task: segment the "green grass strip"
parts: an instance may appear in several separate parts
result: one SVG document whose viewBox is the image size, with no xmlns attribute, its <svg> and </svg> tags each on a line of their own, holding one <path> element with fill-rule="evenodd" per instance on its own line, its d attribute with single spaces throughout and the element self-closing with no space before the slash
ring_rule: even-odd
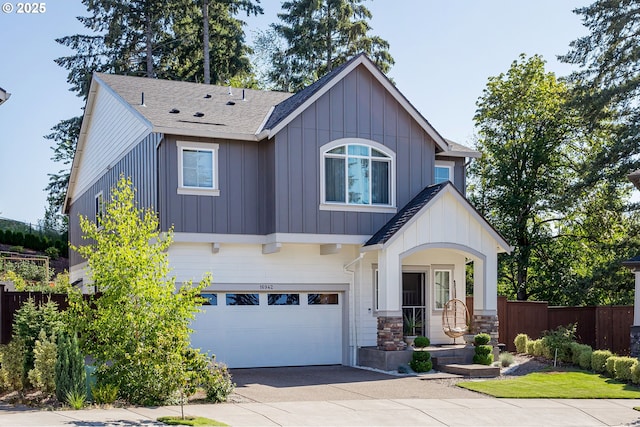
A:
<svg viewBox="0 0 640 427">
<path fill-rule="evenodd" d="M 640 388 L 630 384 L 618 381 L 593 373 L 581 371 L 574 371 L 564 372 L 550 371 L 533 373 L 517 378 L 505 380 L 495 380 L 460 382 L 458 386 L 474 391 L 501 398 L 556 398 L 601 399 L 640 399 Z"/>
<path fill-rule="evenodd" d="M 175 425 L 198 426 L 228 426 L 227 424 L 223 423 L 210 419 L 202 417 L 186 417 L 183 419 L 179 416 L 165 416 L 157 419 L 157 421 L 161 422 L 168 425 Z"/>
</svg>

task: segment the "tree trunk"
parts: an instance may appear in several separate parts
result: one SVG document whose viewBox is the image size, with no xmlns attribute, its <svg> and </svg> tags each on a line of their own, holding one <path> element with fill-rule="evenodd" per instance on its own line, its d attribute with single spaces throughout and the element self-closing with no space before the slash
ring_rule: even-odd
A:
<svg viewBox="0 0 640 427">
<path fill-rule="evenodd" d="M 145 30 L 146 64 L 146 77 L 150 78 L 154 77 L 153 64 L 153 56 L 152 39 L 153 35 L 152 31 L 150 6 L 148 2 L 146 4 Z"/>
<path fill-rule="evenodd" d="M 203 62 L 204 74 L 204 84 L 211 84 L 210 73 L 210 49 L 209 42 L 210 38 L 209 31 L 209 27 L 208 0 L 203 0 L 203 56 L 204 64 Z"/>
<path fill-rule="evenodd" d="M 331 29 L 329 24 L 331 23 L 331 10 L 330 6 L 327 1 L 326 12 L 327 10 L 327 17 L 326 40 L 326 60 L 327 72 L 330 72 L 332 69 L 332 48 Z"/>
</svg>

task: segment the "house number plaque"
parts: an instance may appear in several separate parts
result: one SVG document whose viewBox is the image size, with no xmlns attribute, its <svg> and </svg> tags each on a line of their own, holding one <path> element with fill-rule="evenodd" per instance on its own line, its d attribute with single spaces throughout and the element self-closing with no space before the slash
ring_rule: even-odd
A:
<svg viewBox="0 0 640 427">
<path fill-rule="evenodd" d="M 260 284 L 259 287 L 260 290 L 274 290 L 274 285 L 272 284 Z"/>
</svg>

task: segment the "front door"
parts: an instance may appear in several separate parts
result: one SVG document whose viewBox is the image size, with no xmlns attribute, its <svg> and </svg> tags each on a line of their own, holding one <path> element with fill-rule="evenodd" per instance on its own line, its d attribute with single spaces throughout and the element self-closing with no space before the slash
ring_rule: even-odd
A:
<svg viewBox="0 0 640 427">
<path fill-rule="evenodd" d="M 402 272 L 402 307 L 404 322 L 404 335 L 424 335 L 428 331 L 427 300 L 425 272 Z"/>
</svg>

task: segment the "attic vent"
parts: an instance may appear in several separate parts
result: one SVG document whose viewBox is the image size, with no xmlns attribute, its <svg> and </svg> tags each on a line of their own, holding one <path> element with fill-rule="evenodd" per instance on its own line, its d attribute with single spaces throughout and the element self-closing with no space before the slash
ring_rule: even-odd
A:
<svg viewBox="0 0 640 427">
<path fill-rule="evenodd" d="M 203 97 L 206 99 L 208 99 L 212 97 L 210 94 L 207 94 Z"/>
<path fill-rule="evenodd" d="M 204 113 L 200 112 L 196 112 L 194 115 L 194 117 L 203 117 L 204 115 Z"/>
<path fill-rule="evenodd" d="M 235 102 L 231 101 L 229 101 L 225 104 L 228 105 L 235 105 Z"/>
<path fill-rule="evenodd" d="M 169 113 L 174 114 L 176 114 L 180 113 L 180 110 L 174 108 L 170 110 Z"/>
</svg>

